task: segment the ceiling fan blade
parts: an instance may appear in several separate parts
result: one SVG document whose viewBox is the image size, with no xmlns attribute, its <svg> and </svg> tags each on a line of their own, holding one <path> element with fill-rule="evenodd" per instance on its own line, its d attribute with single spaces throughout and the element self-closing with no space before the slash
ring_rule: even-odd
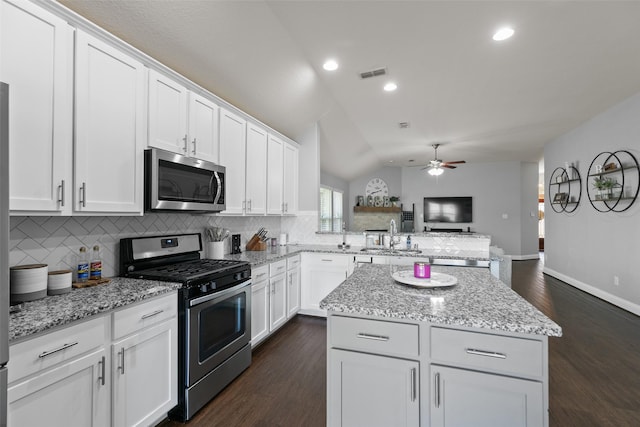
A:
<svg viewBox="0 0 640 427">
<path fill-rule="evenodd" d="M 459 161 L 452 161 L 442 162 L 445 164 L 462 164 L 467 162 L 463 160 Z"/>
<path fill-rule="evenodd" d="M 446 164 L 442 164 L 441 166 L 442 168 L 455 169 L 456 167 L 457 166 L 453 166 Z"/>
</svg>

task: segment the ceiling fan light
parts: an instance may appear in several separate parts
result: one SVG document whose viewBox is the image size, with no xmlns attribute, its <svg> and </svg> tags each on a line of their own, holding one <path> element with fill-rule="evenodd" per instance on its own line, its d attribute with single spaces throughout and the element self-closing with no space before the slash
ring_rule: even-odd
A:
<svg viewBox="0 0 640 427">
<path fill-rule="evenodd" d="M 428 170 L 428 174 L 432 175 L 433 176 L 437 176 L 441 175 L 444 171 L 444 169 L 438 167 L 436 168 L 432 168 Z"/>
<path fill-rule="evenodd" d="M 339 66 L 336 60 L 330 59 L 331 60 L 327 60 L 323 65 L 323 68 L 327 71 L 333 71 L 337 70 Z"/>
</svg>

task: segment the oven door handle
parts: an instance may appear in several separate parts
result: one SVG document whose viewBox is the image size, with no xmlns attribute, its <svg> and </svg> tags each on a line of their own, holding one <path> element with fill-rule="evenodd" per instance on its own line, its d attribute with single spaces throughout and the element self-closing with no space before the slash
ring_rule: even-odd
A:
<svg viewBox="0 0 640 427">
<path fill-rule="evenodd" d="M 200 304 L 229 295 L 235 293 L 240 289 L 251 285 L 251 280 L 249 279 L 233 287 L 224 290 L 219 292 L 216 292 L 199 297 L 189 301 L 189 307 L 193 307 Z"/>
</svg>

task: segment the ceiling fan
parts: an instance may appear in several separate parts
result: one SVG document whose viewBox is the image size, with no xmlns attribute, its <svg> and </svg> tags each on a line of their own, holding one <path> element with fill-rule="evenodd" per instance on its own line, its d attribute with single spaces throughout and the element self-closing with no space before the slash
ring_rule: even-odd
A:
<svg viewBox="0 0 640 427">
<path fill-rule="evenodd" d="M 467 162 L 463 160 L 459 161 L 451 161 L 445 162 L 437 158 L 437 150 L 440 144 L 432 144 L 433 149 L 434 147 L 435 153 L 434 160 L 431 160 L 428 165 L 427 165 L 420 170 L 428 169 L 428 173 L 431 175 L 436 176 L 440 175 L 444 172 L 444 168 L 453 169 L 457 168 L 453 164 L 462 164 Z"/>
</svg>

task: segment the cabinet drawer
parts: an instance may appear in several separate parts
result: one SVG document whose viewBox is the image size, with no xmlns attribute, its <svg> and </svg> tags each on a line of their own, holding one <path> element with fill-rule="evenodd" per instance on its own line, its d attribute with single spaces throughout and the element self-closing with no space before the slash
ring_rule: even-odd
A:
<svg viewBox="0 0 640 427">
<path fill-rule="evenodd" d="M 274 262 L 269 265 L 269 273 L 270 277 L 285 273 L 287 268 L 287 261 L 288 260 L 284 259 L 279 261 Z"/>
<path fill-rule="evenodd" d="M 171 292 L 170 294 L 144 302 L 144 303 L 129 307 L 113 313 L 113 339 L 115 340 L 146 327 L 176 316 L 177 314 L 177 297 L 176 292 Z"/>
<path fill-rule="evenodd" d="M 331 316 L 329 320 L 330 324 L 330 347 L 339 348 L 382 354 L 405 356 L 419 356 L 419 338 L 418 325 L 364 319 L 335 316 Z"/>
<path fill-rule="evenodd" d="M 263 265 L 263 266 L 252 268 L 251 276 L 253 281 L 251 282 L 256 283 L 267 280 L 269 277 L 269 265 Z"/>
<path fill-rule="evenodd" d="M 287 270 L 291 270 L 297 268 L 300 264 L 300 255 L 296 255 L 288 258 L 287 259 Z"/>
<path fill-rule="evenodd" d="M 543 375 L 543 343 L 540 341 L 473 332 L 453 330 L 435 327 L 431 327 L 431 356 L 434 362 L 493 371 L 500 373 L 522 375 L 539 377 Z"/>
<path fill-rule="evenodd" d="M 8 373 L 8 379 L 9 383 L 60 363 L 67 361 L 91 350 L 101 347 L 107 339 L 106 332 L 106 316 L 99 317 L 34 338 L 10 346 L 10 357 Z"/>
</svg>

